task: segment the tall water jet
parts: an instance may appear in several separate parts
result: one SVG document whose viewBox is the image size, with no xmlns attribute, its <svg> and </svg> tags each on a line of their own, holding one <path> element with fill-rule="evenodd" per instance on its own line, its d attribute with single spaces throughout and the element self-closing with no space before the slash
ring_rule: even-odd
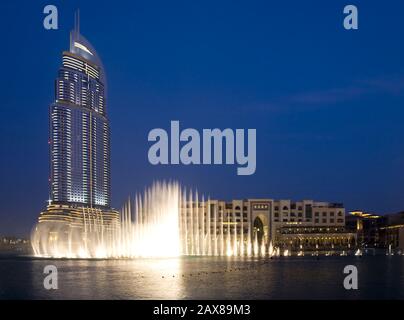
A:
<svg viewBox="0 0 404 320">
<path fill-rule="evenodd" d="M 388 249 L 388 255 L 392 256 L 393 255 L 392 250 L 392 246 L 393 245 L 389 244 Z"/>
<path fill-rule="evenodd" d="M 254 244 L 253 251 L 255 256 L 258 256 L 259 252 L 258 237 L 257 231 L 256 233 L 255 231 L 255 235 Z"/>
<path fill-rule="evenodd" d="M 266 254 L 266 250 L 264 242 L 264 238 L 261 239 L 260 252 L 260 253 L 263 258 Z"/>
<path fill-rule="evenodd" d="M 230 229 L 229 220 L 229 216 L 227 221 L 226 236 L 226 255 L 228 256 L 232 256 L 233 252 L 232 251 L 231 242 Z"/>
<path fill-rule="evenodd" d="M 270 257 L 274 256 L 276 254 L 273 246 L 272 241 L 270 241 L 269 244 L 268 253 Z"/>
<path fill-rule="evenodd" d="M 126 209 L 126 214 L 123 215 L 123 222 L 125 228 L 121 238 L 125 239 L 126 247 L 123 252 L 125 256 L 134 257 L 163 257 L 178 256 L 181 254 L 179 210 L 180 204 L 180 188 L 178 183 L 155 183 L 152 187 L 146 190 L 142 202 L 139 195 L 136 197 L 135 204 L 136 211 L 132 210 L 131 202 L 129 199 Z"/>
<path fill-rule="evenodd" d="M 252 254 L 252 243 L 251 238 L 250 227 L 249 229 L 249 234 L 247 240 L 247 256 L 249 256 L 249 258 Z"/>
</svg>

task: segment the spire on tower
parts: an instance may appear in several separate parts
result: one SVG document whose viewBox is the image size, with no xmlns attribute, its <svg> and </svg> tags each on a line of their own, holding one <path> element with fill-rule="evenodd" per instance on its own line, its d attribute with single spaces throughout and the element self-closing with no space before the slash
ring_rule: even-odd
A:
<svg viewBox="0 0 404 320">
<path fill-rule="evenodd" d="M 74 15 L 74 29 L 76 33 L 80 33 L 80 14 L 79 9 L 77 9 Z"/>
</svg>

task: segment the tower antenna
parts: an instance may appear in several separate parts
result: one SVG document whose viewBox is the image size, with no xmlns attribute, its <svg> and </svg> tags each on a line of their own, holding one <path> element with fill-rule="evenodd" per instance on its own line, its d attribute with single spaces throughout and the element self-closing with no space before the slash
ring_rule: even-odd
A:
<svg viewBox="0 0 404 320">
<path fill-rule="evenodd" d="M 80 33 L 80 14 L 79 9 L 77 9 L 74 15 L 74 29 L 76 33 Z"/>
<path fill-rule="evenodd" d="M 78 8 L 77 11 L 77 32 L 80 33 L 80 12 Z"/>
</svg>

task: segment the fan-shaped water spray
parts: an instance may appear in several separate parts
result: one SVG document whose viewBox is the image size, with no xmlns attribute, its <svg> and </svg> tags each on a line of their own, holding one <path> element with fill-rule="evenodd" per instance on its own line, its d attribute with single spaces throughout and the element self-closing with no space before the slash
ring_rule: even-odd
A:
<svg viewBox="0 0 404 320">
<path fill-rule="evenodd" d="M 36 256 L 76 258 L 124 258 L 147 257 L 170 257 L 183 255 L 264 256 L 268 253 L 274 255 L 274 249 L 271 244 L 267 251 L 263 237 L 259 242 L 256 231 L 252 240 L 251 224 L 246 231 L 242 222 L 237 222 L 234 216 L 228 215 L 223 211 L 212 205 L 210 199 L 206 200 L 196 192 L 188 191 L 175 182 L 156 182 L 141 195 L 137 195 L 123 206 L 119 221 L 112 225 L 106 224 L 100 211 L 84 207 L 78 221 L 68 220 L 63 222 L 57 221 L 41 221 L 35 228 L 32 235 L 32 244 Z"/>
</svg>

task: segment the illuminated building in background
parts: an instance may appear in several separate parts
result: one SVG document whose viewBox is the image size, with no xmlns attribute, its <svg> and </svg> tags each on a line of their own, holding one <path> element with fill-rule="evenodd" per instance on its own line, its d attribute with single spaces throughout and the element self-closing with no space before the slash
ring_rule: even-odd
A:
<svg viewBox="0 0 404 320">
<path fill-rule="evenodd" d="M 180 227 L 183 240 L 183 250 L 186 254 L 231 255 L 238 256 L 246 254 L 250 248 L 253 253 L 257 250 L 263 254 L 271 251 L 271 247 L 290 252 L 309 251 L 341 251 L 356 248 L 356 233 L 345 231 L 345 209 L 341 203 L 320 202 L 311 200 L 300 201 L 265 199 L 250 199 L 226 201 L 217 200 L 199 201 L 195 194 L 192 200 L 186 199 L 182 204 Z"/>
<path fill-rule="evenodd" d="M 381 234 L 380 229 L 385 223 L 385 217 L 372 213 L 357 210 L 355 211 L 351 211 L 349 215 L 347 215 L 346 220 L 346 229 L 356 233 L 357 235 L 358 246 L 365 248 L 376 248 L 384 246 L 381 240 Z"/>
<path fill-rule="evenodd" d="M 404 251 L 404 212 L 398 212 L 400 213 L 382 215 L 357 210 L 351 212 L 346 218 L 346 229 L 357 234 L 358 245 L 363 248 L 388 249 L 398 252 L 399 251 Z"/>
<path fill-rule="evenodd" d="M 389 214 L 385 216 L 385 226 L 381 227 L 382 237 L 384 246 L 387 248 L 389 247 L 397 251 L 404 252 L 404 211 L 393 214 Z"/>
<path fill-rule="evenodd" d="M 80 34 L 77 26 L 71 33 L 70 42 L 70 50 L 63 52 L 62 63 L 55 84 L 55 102 L 51 104 L 50 111 L 51 201 L 56 204 L 76 204 L 100 208 L 109 208 L 111 195 L 110 188 L 110 132 L 106 109 L 106 96 L 105 73 L 100 59 L 91 44 Z"/>
<path fill-rule="evenodd" d="M 97 219 L 104 224 L 118 221 L 118 212 L 111 209 L 110 146 L 110 130 L 107 112 L 107 104 L 106 93 L 107 89 L 105 72 L 102 62 L 93 46 L 80 33 L 78 16 L 73 29 L 70 34 L 70 49 L 62 53 L 62 64 L 58 72 L 55 82 L 55 101 L 50 105 L 49 114 L 50 127 L 49 131 L 50 163 L 50 197 L 47 209 L 40 214 L 39 222 L 67 222 L 72 227 L 78 227 L 82 224 L 84 215 L 89 219 Z"/>
</svg>

